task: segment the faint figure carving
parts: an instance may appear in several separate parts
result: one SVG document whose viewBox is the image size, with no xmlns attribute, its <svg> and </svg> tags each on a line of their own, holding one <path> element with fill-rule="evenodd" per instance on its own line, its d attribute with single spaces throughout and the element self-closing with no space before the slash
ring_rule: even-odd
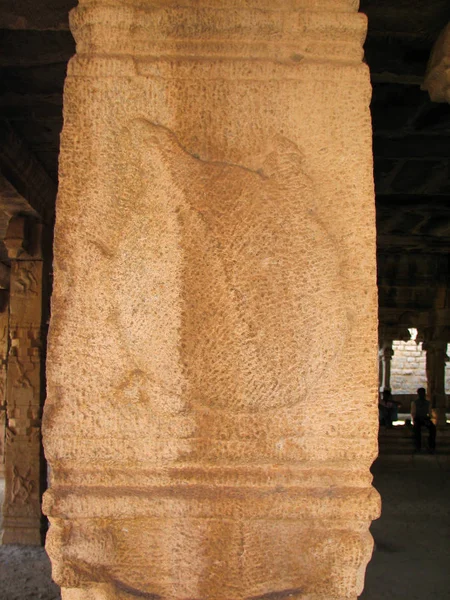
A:
<svg viewBox="0 0 450 600">
<path fill-rule="evenodd" d="M 15 382 L 13 387 L 19 387 L 23 389 L 34 389 L 32 384 L 28 376 L 34 369 L 35 365 L 31 362 L 31 368 L 27 369 L 25 364 L 23 364 L 18 358 L 16 362 L 19 373 L 19 376 Z"/>
<path fill-rule="evenodd" d="M 18 295 L 22 295 L 24 296 L 28 294 L 35 296 L 38 292 L 37 291 L 38 283 L 34 274 L 32 267 L 28 267 L 21 264 L 18 269 L 17 275 L 14 282 L 15 291 Z"/>
<path fill-rule="evenodd" d="M 13 443 L 14 439 L 16 435 L 16 432 L 9 427 L 6 427 L 6 441 L 8 444 Z"/>
<path fill-rule="evenodd" d="M 160 355 L 168 336 L 181 337 L 181 352 L 185 370 L 189 375 L 189 393 L 194 404 L 236 411 L 263 411 L 295 405 L 304 400 L 338 360 L 349 332 L 346 299 L 342 291 L 340 258 L 335 240 L 312 209 L 316 205 L 314 184 L 308 173 L 303 154 L 294 142 L 282 137 L 275 137 L 258 160 L 259 170 L 231 163 L 206 161 L 189 154 L 170 130 L 138 119 L 130 124 L 130 151 L 134 150 L 143 185 L 136 199 L 140 210 L 126 224 L 110 266 L 118 275 L 113 293 L 121 300 L 117 308 L 118 330 L 139 372 L 146 372 L 147 355 Z M 173 266 L 177 260 L 183 268 L 183 278 L 190 283 L 185 300 L 189 306 L 182 319 L 182 327 L 160 327 L 159 321 L 171 323 L 168 312 L 175 301 L 178 272 Z M 148 292 L 137 297 L 121 286 L 127 286 L 130 255 L 136 277 Z M 172 356 L 168 356 L 160 372 L 172 370 Z M 178 238 L 189 232 L 183 239 L 183 255 L 179 251 Z M 211 330 L 220 331 L 220 335 L 211 339 Z M 151 373 L 150 379 L 161 380 L 161 375 Z M 164 222 L 165 227 L 155 228 L 155 221 Z M 305 345 L 313 351 L 304 353 Z M 210 362 L 205 370 L 205 356 Z M 159 409 L 166 410 L 165 400 Z"/>
<path fill-rule="evenodd" d="M 13 473 L 13 480 L 11 492 L 11 504 L 28 504 L 30 499 L 31 494 L 34 488 L 34 482 L 30 480 L 31 468 L 28 469 L 25 475 L 21 475 L 18 468 L 14 466 Z"/>
</svg>

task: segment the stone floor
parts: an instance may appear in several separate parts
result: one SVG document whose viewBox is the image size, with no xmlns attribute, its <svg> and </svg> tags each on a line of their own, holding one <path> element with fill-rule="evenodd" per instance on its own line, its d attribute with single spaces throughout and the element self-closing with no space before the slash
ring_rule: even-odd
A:
<svg viewBox="0 0 450 600">
<path fill-rule="evenodd" d="M 375 487 L 380 491 L 383 501 L 383 513 L 381 518 L 373 524 L 371 530 L 377 545 L 366 575 L 366 586 L 359 600 L 450 600 L 450 462 L 447 456 L 440 455 L 439 450 L 436 455 L 417 455 L 409 454 L 380 456 L 373 468 Z M 58 600 L 60 596 L 58 587 L 51 582 L 49 561 L 43 548 L 12 546 L 0 546 L 0 600 Z M 0 501 L 3 492 L 0 484 Z"/>
<path fill-rule="evenodd" d="M 381 455 L 373 466 L 374 484 L 382 496 L 382 517 L 372 524 L 371 531 L 375 541 L 375 549 L 366 573 L 365 589 L 359 600 L 450 600 L 450 462 L 448 454 L 440 453 L 438 437 L 437 454 L 424 454 Z"/>
</svg>

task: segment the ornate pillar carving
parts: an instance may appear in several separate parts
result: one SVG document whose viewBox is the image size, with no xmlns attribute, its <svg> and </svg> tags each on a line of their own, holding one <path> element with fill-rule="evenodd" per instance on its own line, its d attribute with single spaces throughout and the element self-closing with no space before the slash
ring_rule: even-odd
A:
<svg viewBox="0 0 450 600">
<path fill-rule="evenodd" d="M 3 543 L 42 544 L 42 525 L 41 502 L 43 475 L 43 463 L 40 428 L 43 393 L 41 354 L 42 336 L 42 282 L 41 225 L 28 223 L 23 217 L 15 217 L 10 221 L 5 240 L 11 265 L 10 306 L 9 334 L 10 338 L 7 377 L 7 417 L 5 459 L 5 495 L 3 509 Z"/>
<path fill-rule="evenodd" d="M 8 308 L 9 302 L 9 292 L 6 290 L 0 290 L 0 476 L 4 477 L 5 450 L 6 436 L 6 387 L 7 365 L 7 359 L 9 347 L 9 312 Z"/>
<path fill-rule="evenodd" d="M 427 395 L 432 407 L 433 419 L 438 427 L 446 427 L 446 421 L 447 399 L 445 389 L 445 373 L 446 363 L 450 357 L 447 356 L 448 332 L 448 328 L 444 327 L 433 327 L 425 330 L 423 348 L 426 352 Z"/>
<path fill-rule="evenodd" d="M 368 470 L 377 453 L 377 349 L 375 230 L 369 102 L 371 93 L 368 70 L 361 62 L 366 23 L 353 0 L 261 0 L 158 2 L 139 0 L 82 1 L 70 18 L 78 53 L 69 65 L 66 83 L 55 244 L 55 281 L 49 349 L 48 396 L 44 417 L 46 455 L 52 467 L 52 485 L 44 500 L 51 523 L 47 546 L 64 600 L 121 600 L 132 597 L 230 600 L 279 597 L 337 600 L 358 598 L 373 545 L 368 528 L 380 507 Z"/>
</svg>

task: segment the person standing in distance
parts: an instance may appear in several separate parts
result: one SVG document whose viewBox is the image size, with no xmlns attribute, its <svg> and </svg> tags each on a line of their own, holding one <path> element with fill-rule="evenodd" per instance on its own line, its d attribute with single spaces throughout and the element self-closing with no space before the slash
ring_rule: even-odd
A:
<svg viewBox="0 0 450 600">
<path fill-rule="evenodd" d="M 422 387 L 417 390 L 418 398 L 412 401 L 411 406 L 411 414 L 413 421 L 413 428 L 415 448 L 416 452 L 421 450 L 421 430 L 422 426 L 426 426 L 429 432 L 428 447 L 430 452 L 434 454 L 436 442 L 436 425 L 431 421 L 430 414 L 430 403 L 426 398 L 426 389 Z"/>
</svg>

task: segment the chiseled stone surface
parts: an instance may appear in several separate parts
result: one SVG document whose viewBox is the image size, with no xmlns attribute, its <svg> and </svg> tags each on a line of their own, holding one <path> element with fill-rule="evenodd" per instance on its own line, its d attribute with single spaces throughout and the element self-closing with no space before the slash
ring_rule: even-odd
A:
<svg viewBox="0 0 450 600">
<path fill-rule="evenodd" d="M 380 509 L 369 470 L 377 451 L 375 242 L 368 71 L 361 63 L 365 24 L 353 0 L 154 1 L 81 2 L 70 21 L 78 47 L 67 74 L 55 245 L 55 277 L 48 367 L 48 398 L 44 418 L 46 454 L 52 469 L 52 483 L 44 502 L 51 524 L 47 547 L 64 600 L 118 600 L 133 598 L 240 600 L 265 597 L 339 600 L 358 597 L 373 544 L 367 528 Z"/>
<path fill-rule="evenodd" d="M 11 262 L 11 279 L 9 309 L 9 325 L 4 332 L 9 338 L 9 349 L 6 384 L 5 492 L 2 510 L 3 518 L 2 544 L 29 544 L 40 545 L 43 539 L 41 505 L 43 482 L 43 464 L 41 442 L 41 416 L 43 400 L 42 378 L 43 300 L 43 263 L 40 244 L 41 225 L 32 222 L 27 225 L 25 218 L 20 216 L 11 219 L 6 236 L 5 242 Z"/>
</svg>

